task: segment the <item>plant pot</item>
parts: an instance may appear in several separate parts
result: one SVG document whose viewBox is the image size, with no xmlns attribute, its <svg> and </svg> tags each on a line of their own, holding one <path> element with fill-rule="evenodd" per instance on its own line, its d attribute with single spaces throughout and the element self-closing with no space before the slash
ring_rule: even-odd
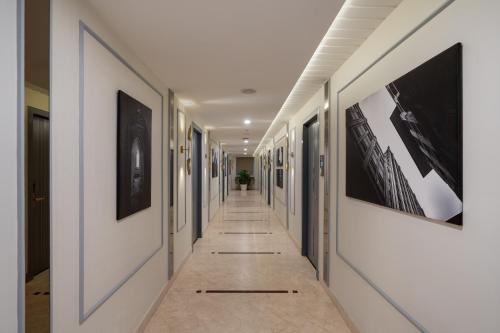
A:
<svg viewBox="0 0 500 333">
<path fill-rule="evenodd" d="M 247 189 L 247 184 L 240 184 L 241 191 L 246 191 Z"/>
</svg>

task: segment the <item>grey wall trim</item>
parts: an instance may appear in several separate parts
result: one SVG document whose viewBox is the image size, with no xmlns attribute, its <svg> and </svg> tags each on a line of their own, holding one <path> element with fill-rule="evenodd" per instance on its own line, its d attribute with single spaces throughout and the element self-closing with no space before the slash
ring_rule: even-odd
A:
<svg viewBox="0 0 500 333">
<path fill-rule="evenodd" d="M 340 137 L 339 134 L 340 94 L 388 55 L 424 26 L 456 0 L 448 0 L 439 7 L 420 23 L 406 34 L 399 40 L 345 85 L 337 91 L 337 130 L 336 174 L 336 185 L 337 189 L 336 202 L 336 254 L 352 269 L 361 277 L 390 304 L 418 330 L 425 333 L 429 331 L 417 320 L 401 306 L 363 272 L 353 264 L 340 252 L 339 239 L 339 230 L 339 198 L 340 194 L 339 179 L 339 141 Z"/>
<path fill-rule="evenodd" d="M 289 193 L 290 209 L 291 215 L 295 216 L 295 208 L 296 204 L 295 199 L 296 177 L 296 146 L 297 138 L 296 127 L 289 130 L 289 148 L 288 157 L 290 162 L 289 166 L 289 170 L 291 170 L 293 165 L 294 174 L 293 175 L 293 188 L 289 186 Z M 292 175 L 289 171 L 289 184 L 292 184 Z M 291 140 L 292 134 L 293 132 L 293 145 Z M 292 158 L 291 153 L 294 153 Z"/>
<path fill-rule="evenodd" d="M 49 70 L 49 112 L 51 111 L 52 91 L 52 75 L 53 61 L 52 52 L 53 10 L 53 1 L 49 0 Z M 49 235 L 50 267 L 52 269 L 54 261 L 53 229 L 52 225 L 53 217 L 53 200 L 50 200 L 49 205 Z M 51 274 L 49 277 L 50 305 L 50 332 L 54 332 L 55 313 L 53 304 L 54 286 L 52 276 Z M 53 191 L 53 187 L 52 182 L 53 176 L 51 158 L 49 155 L 49 196 Z M 49 151 L 50 155 L 52 151 L 50 148 L 53 147 L 53 137 L 51 128 L 49 120 Z"/>
<path fill-rule="evenodd" d="M 157 89 L 136 70 L 118 53 L 88 26 L 80 20 L 79 25 L 79 115 L 79 195 L 80 199 L 79 206 L 79 279 L 79 319 L 81 324 L 86 320 L 135 274 L 154 256 L 163 248 L 164 240 L 164 216 L 164 212 L 163 159 L 163 155 L 164 151 L 163 147 L 164 131 L 163 121 L 164 107 L 164 95 Z M 83 163 L 84 159 L 83 144 L 83 137 L 84 129 L 83 124 L 84 100 L 84 84 L 85 80 L 84 75 L 84 37 L 85 31 L 97 41 L 140 79 L 161 97 L 161 164 L 161 216 L 160 220 L 161 228 L 161 244 L 148 256 L 118 283 L 95 304 L 86 313 L 84 309 L 84 235 L 84 187 Z"/>
<path fill-rule="evenodd" d="M 17 311 L 18 333 L 24 333 L 25 329 L 25 232 L 25 160 L 24 156 L 25 148 L 25 134 L 24 89 L 25 81 L 24 76 L 25 56 L 24 52 L 25 28 L 25 5 L 24 0 L 17 0 L 17 95 L 17 227 L 17 256 L 18 265 L 17 306 Z"/>
<path fill-rule="evenodd" d="M 187 204 L 186 200 L 187 196 L 186 192 L 187 188 L 187 177 L 188 177 L 186 168 L 187 154 L 187 140 L 186 136 L 188 128 L 187 125 L 187 117 L 185 112 L 180 109 L 176 105 L 175 109 L 176 129 L 176 150 L 175 150 L 177 157 L 176 161 L 177 163 L 173 166 L 177 169 L 175 180 L 177 184 L 175 188 L 176 202 L 176 232 L 179 233 L 187 224 Z M 184 153 L 181 155 L 184 159 L 184 167 L 185 171 L 184 184 L 184 218 L 185 220 L 183 226 L 179 227 L 179 202 L 178 198 L 179 196 L 179 183 L 178 179 L 179 167 L 179 158 L 181 157 L 178 150 L 179 146 L 179 114 L 182 114 L 184 118 Z"/>
</svg>

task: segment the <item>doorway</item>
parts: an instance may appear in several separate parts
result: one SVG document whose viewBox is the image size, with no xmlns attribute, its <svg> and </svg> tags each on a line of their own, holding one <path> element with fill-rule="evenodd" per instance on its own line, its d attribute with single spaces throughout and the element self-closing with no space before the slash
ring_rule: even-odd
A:
<svg viewBox="0 0 500 333">
<path fill-rule="evenodd" d="M 271 176 L 272 172 L 271 167 L 271 152 L 269 149 L 267 158 L 268 160 L 267 167 L 268 165 L 267 176 L 267 203 L 270 207 L 271 203 Z"/>
<path fill-rule="evenodd" d="M 226 192 L 226 154 L 224 151 L 222 154 L 222 202 L 226 201 L 225 200 Z"/>
<path fill-rule="evenodd" d="M 319 205 L 319 191 L 318 187 L 319 181 L 319 124 L 317 116 L 314 117 L 303 125 L 303 170 L 302 175 L 303 182 L 302 201 L 303 205 L 302 216 L 302 255 L 306 256 L 318 273 L 318 257 L 319 223 L 318 219 Z"/>
<path fill-rule="evenodd" d="M 23 241 L 24 253 L 21 264 L 25 279 L 24 292 L 24 316 L 19 325 L 26 332 L 50 332 L 51 285 L 50 281 L 51 261 L 50 215 L 49 211 L 50 207 L 50 126 L 49 107 L 50 85 L 50 54 L 49 50 L 50 38 L 50 0 L 24 0 L 24 120 L 25 144 L 24 148 L 25 168 L 24 180 L 25 184 L 24 223 L 24 237 Z"/>
<path fill-rule="evenodd" d="M 32 107 L 28 107 L 28 156 L 29 160 L 28 165 L 28 193 L 29 199 L 27 203 L 27 269 L 26 274 L 27 281 L 31 281 L 35 276 L 49 269 L 50 261 L 50 250 L 49 197 L 49 113 Z"/>
<path fill-rule="evenodd" d="M 263 173 L 262 168 L 263 170 L 262 154 L 259 158 L 259 187 L 260 193 L 262 196 L 263 179 Z"/>
<path fill-rule="evenodd" d="M 193 126 L 193 135 L 192 158 L 192 206 L 193 226 L 192 243 L 194 244 L 197 240 L 197 239 L 202 237 L 202 132 Z"/>
</svg>

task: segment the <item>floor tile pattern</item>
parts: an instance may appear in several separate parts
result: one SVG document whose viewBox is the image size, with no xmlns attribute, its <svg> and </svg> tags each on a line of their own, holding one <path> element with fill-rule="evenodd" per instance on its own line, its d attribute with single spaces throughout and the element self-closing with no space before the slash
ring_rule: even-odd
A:
<svg viewBox="0 0 500 333">
<path fill-rule="evenodd" d="M 256 191 L 238 192 L 231 192 L 203 235 L 194 245 L 193 253 L 184 266 L 157 310 L 145 329 L 146 333 L 172 332 L 179 333 L 188 332 L 213 333 L 238 332 L 281 332 L 285 333 L 306 332 L 350 332 L 337 309 L 316 279 L 315 271 L 308 260 L 301 255 L 274 214 Z"/>
</svg>

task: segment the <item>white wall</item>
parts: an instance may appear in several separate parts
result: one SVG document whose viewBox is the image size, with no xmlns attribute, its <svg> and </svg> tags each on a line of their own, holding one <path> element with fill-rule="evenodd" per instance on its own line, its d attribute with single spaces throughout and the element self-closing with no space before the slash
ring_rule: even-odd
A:
<svg viewBox="0 0 500 333">
<path fill-rule="evenodd" d="M 274 210 L 276 215 L 281 223 L 286 230 L 287 226 L 287 220 L 286 222 L 287 214 L 287 178 L 287 171 L 285 167 L 287 159 L 287 127 L 285 126 L 279 130 L 273 139 L 273 149 L 272 149 L 274 165 L 274 175 L 273 175 L 275 179 L 273 184 L 275 196 L 275 205 Z M 277 167 L 277 161 L 276 150 L 281 147 L 283 147 L 283 188 L 278 187 L 277 184 L 276 170 L 281 167 Z"/>
<path fill-rule="evenodd" d="M 500 283 L 499 241 L 500 228 L 497 209 L 500 196 L 500 179 L 496 177 L 500 155 L 497 145 L 500 103 L 496 97 L 500 86 L 500 42 L 498 38 L 500 3 L 496 1 L 481 0 L 477 1 L 457 0 L 418 30 L 341 94 L 339 101 L 339 123 L 336 120 L 337 91 L 346 84 L 415 27 L 429 18 L 431 14 L 446 1 L 442 0 L 407 1 L 400 5 L 361 47 L 334 75 L 332 81 L 332 175 L 336 174 L 336 162 L 339 167 L 339 183 L 332 177 L 330 208 L 336 205 L 336 186 L 339 185 L 340 250 L 350 261 L 424 329 L 433 332 L 498 332 L 500 328 Z M 463 152 L 464 228 L 456 228 L 346 198 L 345 193 L 345 125 L 344 109 L 457 42 L 463 43 Z M 335 209 L 331 209 L 331 254 L 330 277 L 331 289 L 361 332 L 413 332 L 418 330 L 335 253 Z M 339 125 L 339 159 L 336 161 L 336 130 Z"/>
<path fill-rule="evenodd" d="M 164 244 L 161 250 L 154 255 L 133 275 L 83 323 L 79 323 L 79 255 L 80 219 L 79 204 L 80 200 L 79 189 L 79 130 L 80 126 L 79 109 L 80 101 L 79 68 L 79 21 L 84 22 L 145 78 L 161 91 L 164 97 L 164 109 L 156 105 L 152 106 L 156 118 L 163 112 L 166 118 L 167 90 L 146 68 L 103 24 L 85 2 L 74 0 L 52 0 L 51 59 L 52 65 L 51 72 L 51 171 L 52 199 L 51 204 L 52 244 L 51 272 L 52 284 L 52 332 L 131 332 L 136 329 L 166 283 L 167 265 L 167 246 L 166 223 L 164 226 Z M 130 79 L 124 78 L 109 65 L 101 68 L 104 81 L 116 80 L 128 87 L 134 75 L 129 71 Z M 155 189 L 152 200 L 155 217 L 150 217 L 159 223 L 162 213 L 166 222 L 166 211 L 158 211 L 161 198 Z M 111 140 L 113 133 L 105 131 L 96 131 L 92 134 L 105 142 Z M 102 96 L 95 92 L 86 103 L 101 98 L 107 99 L 105 89 Z M 156 169 L 153 181 L 158 180 L 158 174 L 163 172 L 166 180 L 166 162 L 162 170 Z M 154 161 L 159 168 L 159 151 L 154 149 Z M 110 106 L 102 112 L 116 113 L 115 104 Z M 131 244 L 131 251 L 142 250 L 141 244 Z M 106 52 L 100 48 L 101 55 L 94 54 L 106 64 L 108 60 L 101 58 Z M 87 201 L 93 202 L 92 193 L 86 193 Z M 99 154 L 101 147 L 95 146 L 95 153 Z M 114 245 L 115 239 L 109 238 L 110 245 Z M 89 66 L 99 66 L 94 62 L 89 62 Z M 99 247 L 106 246 L 106 242 L 100 242 Z M 129 87 L 137 93 L 137 88 Z M 108 276 L 103 270 L 103 278 Z M 93 279 L 90 283 L 99 283 Z M 126 258 L 126 253 L 119 254 Z M 164 194 L 167 188 L 164 183 Z M 164 141 L 169 137 L 165 134 Z"/>
<path fill-rule="evenodd" d="M 174 202 L 174 206 L 180 210 L 175 212 L 177 216 L 174 229 L 174 272 L 177 272 L 192 252 L 193 246 L 192 242 L 193 222 L 193 217 L 192 210 L 193 206 L 192 197 L 192 176 L 186 172 L 186 164 L 185 160 L 188 153 L 191 158 L 191 150 L 183 152 L 185 154 L 177 154 L 178 161 L 176 173 L 174 177 L 177 181 L 174 191 L 177 195 L 178 205 Z M 208 158 L 204 158 L 207 151 L 207 132 L 203 129 L 205 125 L 200 119 L 193 118 L 193 114 L 176 99 L 175 104 L 176 108 L 183 112 L 185 119 L 185 126 L 184 131 L 177 128 L 178 134 L 178 146 L 182 145 L 186 146 L 192 144 L 186 138 L 188 128 L 193 125 L 193 122 L 203 130 L 202 145 L 202 185 L 206 193 L 208 185 L 207 179 L 208 171 Z M 202 230 L 204 231 L 208 225 L 208 208 L 206 194 L 204 193 L 202 208 Z M 177 110 L 175 115 L 177 118 Z"/>
<path fill-rule="evenodd" d="M 0 112 L 0 122 L 4 127 L 0 134 L 0 156 L 2 156 L 2 163 L 0 163 L 0 183 L 2 187 L 0 194 L 0 265 L 2 274 L 0 276 L 0 332 L 17 332 L 17 311 L 18 253 L 17 249 L 18 227 L 18 194 L 17 179 L 18 175 L 17 154 L 17 121 L 18 109 L 17 38 L 17 16 L 16 11 L 18 2 L 14 0 L 1 1 L 0 8 L 0 38 L 2 45 L 0 52 L 0 86 L 2 105 Z"/>
<path fill-rule="evenodd" d="M 220 205 L 221 195 L 221 184 L 219 184 L 219 178 L 222 176 L 221 171 L 220 164 L 222 156 L 222 151 L 220 148 L 219 143 L 215 141 L 209 137 L 208 149 L 207 153 L 210 166 L 208 173 L 209 183 L 210 181 L 209 202 L 209 221 L 211 221 L 214 217 L 218 211 Z M 212 178 L 212 155 L 211 157 L 212 148 L 218 155 L 218 166 L 219 172 L 217 177 Z"/>
</svg>

